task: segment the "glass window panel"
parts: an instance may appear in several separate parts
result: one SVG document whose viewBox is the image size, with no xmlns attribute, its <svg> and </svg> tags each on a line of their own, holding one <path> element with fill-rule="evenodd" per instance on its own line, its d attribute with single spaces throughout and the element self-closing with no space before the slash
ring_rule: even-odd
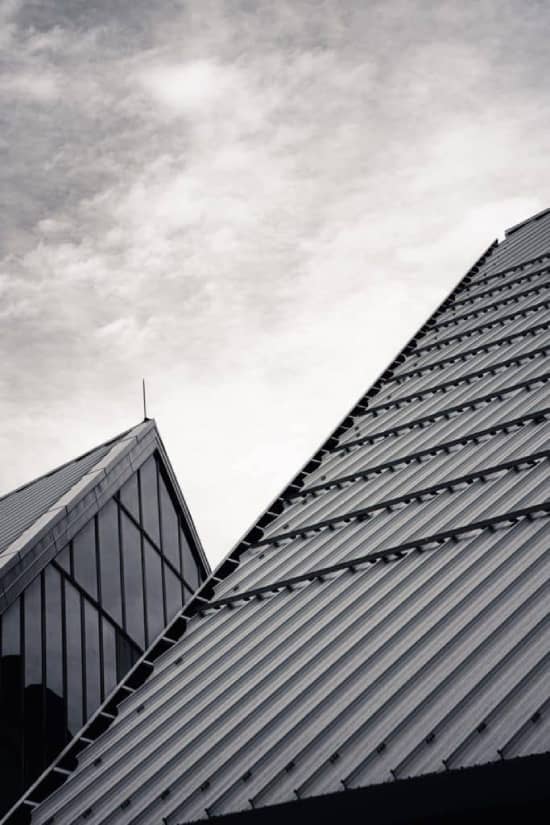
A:
<svg viewBox="0 0 550 825">
<path fill-rule="evenodd" d="M 193 593 L 198 588 L 200 581 L 197 564 L 192 553 L 189 543 L 184 532 L 180 527 L 181 552 L 182 554 L 183 576 L 186 582 L 189 586 Z"/>
<path fill-rule="evenodd" d="M 181 581 L 166 564 L 165 567 L 166 606 L 167 621 L 171 620 L 181 607 L 183 603 L 182 592 L 182 586 Z"/>
<path fill-rule="evenodd" d="M 98 532 L 100 567 L 101 595 L 102 607 L 122 626 L 122 609 L 121 576 L 118 519 L 118 507 L 112 499 L 101 509 L 98 515 Z"/>
<path fill-rule="evenodd" d="M 62 612 L 61 575 L 51 566 L 47 566 L 44 572 L 45 586 L 45 608 L 44 612 L 46 624 L 45 628 L 46 650 L 46 685 L 49 691 L 53 691 L 60 698 L 63 694 L 63 659 L 62 650 L 63 646 L 62 633 Z"/>
<path fill-rule="evenodd" d="M 148 541 L 144 538 L 145 572 L 148 639 L 149 643 L 158 635 L 164 626 L 165 622 L 164 617 L 164 604 L 162 578 L 161 557 Z"/>
<path fill-rule="evenodd" d="M 137 473 L 134 473 L 122 487 L 120 491 L 120 499 L 122 503 L 126 508 L 138 522 L 140 521 L 139 498 L 138 478 Z"/>
<path fill-rule="evenodd" d="M 132 645 L 122 634 L 117 632 L 116 647 L 117 645 L 117 681 L 120 681 L 128 672 L 139 657 L 141 651 Z"/>
<path fill-rule="evenodd" d="M 21 597 L 6 610 L 2 617 L 2 656 L 14 655 L 19 656 L 21 652 L 20 635 L 21 637 Z"/>
<path fill-rule="evenodd" d="M 108 620 L 102 619 L 103 648 L 103 670 L 104 696 L 108 695 L 114 687 L 117 682 L 117 666 L 116 643 L 116 631 L 114 626 Z"/>
<path fill-rule="evenodd" d="M 149 535 L 158 546 L 160 544 L 159 525 L 159 512 L 157 482 L 157 467 L 155 458 L 152 455 L 140 468 L 141 495 L 142 511 L 142 524 Z"/>
<path fill-rule="evenodd" d="M 14 803 L 24 790 L 23 749 L 23 681 L 21 647 L 21 597 L 6 610 L 2 617 L 0 675 L 1 686 L 0 721 L 0 816 Z"/>
<path fill-rule="evenodd" d="M 41 576 L 37 576 L 24 592 L 24 644 L 25 680 L 24 703 L 24 743 L 25 765 L 25 782 L 32 782 L 41 771 L 43 764 L 43 693 L 42 662 L 42 587 Z"/>
<path fill-rule="evenodd" d="M 180 569 L 180 559 L 178 538 L 179 522 L 177 512 L 174 506 L 170 495 L 161 474 L 159 474 L 159 483 L 161 510 L 162 538 L 162 549 L 164 554 L 179 572 Z"/>
<path fill-rule="evenodd" d="M 124 593 L 126 612 L 126 630 L 129 636 L 142 648 L 145 643 L 144 608 L 141 548 L 140 533 L 128 517 L 121 513 L 121 519 L 123 554 Z"/>
<path fill-rule="evenodd" d="M 25 628 L 25 685 L 42 684 L 42 610 L 41 587 L 41 579 L 39 575 L 26 589 L 24 593 Z"/>
<path fill-rule="evenodd" d="M 100 676 L 100 670 L 101 666 L 100 659 L 99 630 L 99 616 L 97 610 L 91 603 L 84 599 L 85 643 L 86 698 L 86 719 L 98 708 L 101 699 Z"/>
<path fill-rule="evenodd" d="M 65 614 L 66 624 L 65 629 L 66 641 L 67 679 L 67 707 L 68 725 L 70 732 L 74 735 L 82 725 L 83 702 L 82 693 L 83 684 L 82 657 L 81 602 L 81 597 L 77 590 L 67 582 L 65 582 Z"/>
<path fill-rule="evenodd" d="M 73 540 L 73 550 L 74 578 L 93 598 L 97 598 L 97 571 L 95 537 L 95 520 L 93 519 L 86 524 Z"/>
<path fill-rule="evenodd" d="M 55 558 L 56 563 L 58 563 L 67 573 L 71 574 L 70 544 L 68 545 L 60 551 Z"/>
</svg>

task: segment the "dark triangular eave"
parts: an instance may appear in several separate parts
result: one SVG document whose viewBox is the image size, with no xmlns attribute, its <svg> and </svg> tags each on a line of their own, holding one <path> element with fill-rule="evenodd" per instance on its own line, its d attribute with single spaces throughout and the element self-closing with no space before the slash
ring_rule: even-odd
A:
<svg viewBox="0 0 550 825">
<path fill-rule="evenodd" d="M 0 555 L 0 614 L 6 610 L 25 588 L 136 471 L 151 454 L 157 452 L 164 469 L 169 478 L 191 536 L 194 551 L 208 574 L 210 568 L 196 530 L 154 420 L 150 419 L 142 422 L 103 445 L 109 448 L 94 464 L 8 545 Z"/>
</svg>

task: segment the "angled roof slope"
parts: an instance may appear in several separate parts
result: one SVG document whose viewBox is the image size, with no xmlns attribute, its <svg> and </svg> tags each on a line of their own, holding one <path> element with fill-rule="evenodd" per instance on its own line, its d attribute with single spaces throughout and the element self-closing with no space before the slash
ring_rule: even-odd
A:
<svg viewBox="0 0 550 825">
<path fill-rule="evenodd" d="M 129 430 L 123 433 L 40 477 L 0 497 L 0 554 L 42 515 L 75 484 L 81 480 L 109 451 L 114 444 L 126 438 L 131 431 Z"/>
<path fill-rule="evenodd" d="M 519 767 L 529 757 L 529 776 L 541 782 L 536 759 L 550 750 L 550 623 L 547 610 L 550 593 L 549 294 L 550 260 L 487 272 L 493 256 L 512 255 L 511 239 L 527 238 L 532 228 L 528 221 L 501 244 L 491 247 L 219 567 L 89 726 L 85 739 L 76 740 L 58 763 L 59 772 L 45 776 L 24 800 L 35 824 L 129 825 L 154 822 L 176 825 L 220 817 L 222 822 L 305 820 L 320 797 L 335 815 L 355 793 L 391 786 L 391 805 L 401 804 L 401 821 L 410 821 L 408 788 L 431 777 L 464 777 L 472 767 L 505 765 L 513 780 L 503 783 L 501 771 L 491 786 L 500 799 L 512 788 L 522 802 L 534 785 L 517 781 Z M 417 814 L 424 817 L 434 798 L 433 787 L 416 796 Z M 370 805 L 370 822 L 386 821 L 387 811 Z M 440 804 L 459 806 L 463 798 L 454 789 Z M 550 247 L 550 224 L 541 244 Z M 485 799 L 489 786 L 475 780 Z M 522 253 L 530 261 L 532 250 L 528 243 Z"/>
<path fill-rule="evenodd" d="M 146 420 L 70 462 L 0 498 L 0 612 L 6 609 L 32 579 L 100 508 L 154 450 L 159 452 L 189 526 L 195 549 L 203 563 L 206 572 L 210 569 L 187 507 L 172 469 L 154 420 Z"/>
</svg>

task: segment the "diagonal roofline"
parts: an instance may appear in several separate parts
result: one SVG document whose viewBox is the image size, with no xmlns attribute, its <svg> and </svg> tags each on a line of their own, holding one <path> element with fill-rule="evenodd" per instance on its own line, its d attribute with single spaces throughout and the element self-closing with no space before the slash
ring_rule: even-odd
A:
<svg viewBox="0 0 550 825">
<path fill-rule="evenodd" d="M 80 458 L 109 445 L 109 451 L 100 455 L 97 462 L 90 467 L 64 492 L 38 515 L 0 554 L 0 614 L 4 611 L 84 525 L 154 452 L 158 452 L 175 494 L 189 532 L 194 550 L 203 566 L 205 575 L 209 575 L 210 567 L 197 531 L 165 449 L 154 419 L 145 419 L 138 424 L 84 454 Z M 56 471 L 52 471 L 39 478 L 44 478 Z M 73 462 L 68 462 L 60 467 L 65 467 Z"/>
<path fill-rule="evenodd" d="M 494 240 L 458 282 L 452 291 L 433 311 L 426 322 L 413 336 L 371 386 L 358 400 L 329 436 L 306 463 L 253 523 L 252 527 L 238 540 L 200 586 L 188 602 L 145 651 L 125 677 L 106 698 L 82 729 L 43 773 L 19 799 L 1 821 L 0 825 L 7 824 L 14 813 L 23 806 L 33 809 L 60 784 L 73 769 L 75 756 L 108 728 L 116 716 L 118 705 L 146 681 L 153 670 L 155 660 L 161 656 L 185 634 L 188 620 L 194 615 L 210 607 L 216 585 L 238 566 L 241 554 L 263 534 L 263 528 L 276 517 L 279 505 L 283 506 L 288 495 L 301 488 L 307 474 L 316 464 L 319 455 L 328 449 L 353 422 L 353 416 L 359 410 L 367 407 L 371 399 L 377 394 L 410 352 L 417 347 L 418 340 L 430 329 L 438 315 L 446 309 L 455 295 L 481 268 L 499 245 L 498 240 Z"/>
<path fill-rule="evenodd" d="M 29 488 L 36 483 L 79 461 L 103 447 L 109 446 L 115 442 L 123 439 L 129 433 L 139 425 L 136 425 L 125 430 L 113 437 L 91 448 L 78 456 L 63 463 L 9 491 L 0 496 L 0 502 L 4 501 L 13 495 Z"/>
<path fill-rule="evenodd" d="M 549 213 L 550 213 L 550 207 L 544 209 L 524 220 L 510 227 L 505 230 L 505 238 L 521 228 L 532 222 L 534 222 L 540 219 Z"/>
</svg>

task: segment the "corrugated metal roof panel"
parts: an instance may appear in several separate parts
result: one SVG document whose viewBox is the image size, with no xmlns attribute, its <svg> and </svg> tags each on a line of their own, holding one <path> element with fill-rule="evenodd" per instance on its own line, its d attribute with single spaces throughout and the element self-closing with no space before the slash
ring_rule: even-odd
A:
<svg viewBox="0 0 550 825">
<path fill-rule="evenodd" d="M 507 342 L 487 351 L 468 355 L 443 365 L 424 368 L 422 372 L 409 374 L 406 378 L 398 378 L 388 383 L 386 389 L 377 396 L 376 405 L 390 399 L 396 400 L 442 381 L 452 381 L 474 373 L 495 368 L 499 365 L 508 363 L 513 359 L 526 358 L 550 346 L 550 334 L 548 329 L 539 329 L 532 334 Z"/>
<path fill-rule="evenodd" d="M 455 479 L 479 472 L 550 449 L 550 421 L 544 420 L 538 423 L 531 422 L 509 433 L 500 432 L 463 446 L 457 445 L 451 450 L 445 451 L 384 470 L 369 477 L 326 489 L 291 502 L 285 508 L 282 513 L 269 524 L 264 533 L 266 537 L 328 518 L 340 513 L 378 505 L 400 496 L 409 495 L 437 484 L 450 483 Z"/>
<path fill-rule="evenodd" d="M 396 768 L 402 776 L 446 769 L 442 760 L 452 755 L 457 736 L 476 730 L 490 712 L 503 712 L 504 686 L 519 694 L 522 674 L 541 667 L 550 640 L 549 623 L 540 620 L 550 568 L 548 519 L 540 519 L 454 542 L 420 555 L 413 552 L 391 564 L 379 562 L 353 574 L 347 570 L 324 582 L 313 581 L 293 591 L 283 590 L 261 601 L 243 602 L 190 621 L 188 632 L 138 696 L 128 699 L 110 730 L 84 753 L 81 767 L 61 790 L 37 809 L 32 820 L 43 824 L 55 810 L 57 822 L 74 822 L 86 808 L 89 825 L 139 823 L 164 820 L 173 825 L 212 815 L 270 804 L 332 790 L 390 780 Z M 521 710 L 538 705 L 544 693 L 544 684 L 538 679 L 521 706 L 512 704 L 514 722 L 521 723 Z M 496 728 L 485 758 L 495 759 L 508 731 Z M 463 751 L 456 764 L 469 764 L 468 749 Z M 219 631 L 224 631 L 223 657 L 219 655 Z"/>
<path fill-rule="evenodd" d="M 491 273 L 517 265 L 547 253 L 550 255 L 550 211 L 546 210 L 538 215 L 509 230 L 505 240 L 499 244 L 490 259 L 473 278 L 474 281 Z"/>
<path fill-rule="evenodd" d="M 397 462 L 424 450 L 436 450 L 440 445 L 467 438 L 473 434 L 500 427 L 526 416 L 533 416 L 550 408 L 550 395 L 548 383 L 532 389 L 524 387 L 500 398 L 496 397 L 473 408 L 469 408 L 413 426 L 405 426 L 397 431 L 380 431 L 372 436 L 372 440 L 346 449 L 326 453 L 316 469 L 309 474 L 303 489 L 334 477 L 378 466 L 388 461 Z"/>
<path fill-rule="evenodd" d="M 519 274 L 511 273 L 509 278 L 491 285 L 481 285 L 474 289 L 470 290 L 458 299 L 453 302 L 449 309 L 439 315 L 437 325 L 444 324 L 449 321 L 453 321 L 465 313 L 474 312 L 485 306 L 498 301 L 521 294 L 526 290 L 547 287 L 550 277 L 550 270 L 548 266 L 539 267 L 530 273 L 519 272 Z"/>
<path fill-rule="evenodd" d="M 99 462 L 108 453 L 113 441 L 97 447 L 91 451 L 12 492 L 7 494 L 0 499 L 0 553 L 29 526 Z"/>
<path fill-rule="evenodd" d="M 78 766 L 63 786 L 34 810 L 33 822 L 72 823 L 85 813 L 87 825 L 144 825 L 153 821 L 173 825 L 318 795 L 550 750 L 544 710 L 548 706 L 550 537 L 549 380 L 547 350 L 550 313 L 533 273 L 546 266 L 538 251 L 546 243 L 547 219 L 519 226 L 501 245 L 491 247 L 284 492 L 262 516 L 185 610 L 168 653 L 148 652 L 148 678 L 132 696 L 117 704 L 118 714 L 106 732 L 80 755 Z"/>
</svg>

